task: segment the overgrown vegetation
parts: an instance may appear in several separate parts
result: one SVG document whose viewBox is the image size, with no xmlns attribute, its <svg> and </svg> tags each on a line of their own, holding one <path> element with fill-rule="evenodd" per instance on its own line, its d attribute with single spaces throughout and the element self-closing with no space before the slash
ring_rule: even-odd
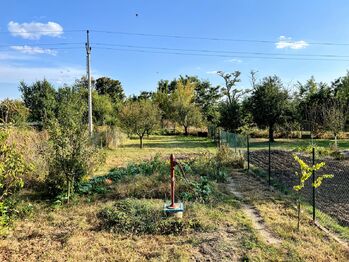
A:
<svg viewBox="0 0 349 262">
<path fill-rule="evenodd" d="M 49 172 L 46 181 L 47 191 L 51 196 L 56 196 L 66 191 L 67 200 L 69 201 L 70 195 L 74 193 L 74 188 L 78 185 L 83 178 L 92 172 L 96 165 L 98 160 L 101 156 L 98 156 L 96 151 L 90 140 L 87 130 L 82 128 L 84 112 L 81 109 L 81 102 L 78 98 L 79 94 L 70 88 L 60 89 L 59 98 L 59 105 L 56 112 L 57 117 L 50 120 L 48 124 L 49 126 L 48 130 L 49 136 Z"/>
<path fill-rule="evenodd" d="M 8 224 L 10 220 L 10 215 L 12 211 L 11 198 L 14 194 L 20 190 L 24 185 L 24 176 L 28 174 L 31 170 L 31 166 L 25 162 L 24 156 L 15 149 L 14 145 L 7 143 L 8 134 L 6 131 L 0 130 L 0 236 L 1 234 L 2 228 Z"/>
<path fill-rule="evenodd" d="M 132 199 L 128 198 L 117 202 L 111 207 L 104 208 L 99 214 L 99 217 L 101 221 L 101 228 L 114 232 L 126 234 L 134 234 L 138 235 L 145 234 L 158 234 L 162 235 L 175 234 L 181 234 L 190 231 L 200 231 L 204 230 L 204 226 L 195 216 L 195 212 L 193 212 L 193 216 L 187 216 L 181 220 L 174 218 L 168 218 L 164 217 L 164 212 L 162 212 L 163 202 L 156 200 L 148 200 Z"/>
<path fill-rule="evenodd" d="M 208 140 L 190 137 L 172 137 L 173 140 L 149 136 L 154 132 L 161 134 L 183 133 L 188 136 L 190 132 L 203 136 L 207 135 L 207 126 L 258 136 L 266 135 L 258 128 L 268 128 L 267 134 L 272 141 L 275 129 L 282 136 L 293 137 L 295 132 L 306 128 L 314 137 L 323 132 L 329 132 L 336 139 L 331 150 L 320 147 L 316 151 L 322 155 L 337 155 L 337 138 L 347 123 L 348 101 L 348 76 L 339 79 L 330 86 L 310 80 L 305 85 L 301 85 L 295 95 L 290 95 L 284 88 L 281 79 L 276 76 L 267 77 L 258 82 L 252 72 L 252 94 L 237 86 L 240 81 L 240 71 L 231 73 L 217 72 L 224 79 L 224 87 L 214 86 L 208 81 L 192 76 L 181 76 L 173 81 L 163 80 L 159 82 L 156 92 L 143 92 L 138 96 L 126 98 L 120 81 L 104 77 L 93 81 L 93 119 L 96 126 L 94 138 L 88 136 L 86 127 L 87 101 L 86 79 L 82 78 L 70 87 L 66 86 L 56 89 L 46 80 L 36 82 L 30 85 L 24 83 L 20 85 L 23 101 L 5 100 L 0 103 L 0 121 L 6 132 L 0 131 L 0 228 L 4 228 L 16 217 L 19 223 L 26 223 L 23 218 L 38 222 L 38 218 L 30 217 L 34 211 L 44 217 L 47 227 L 56 228 L 60 222 L 64 232 L 54 232 L 48 241 L 60 241 L 59 246 L 65 248 L 73 235 L 81 229 L 73 213 L 79 213 L 85 231 L 78 237 L 79 241 L 86 235 L 100 234 L 115 239 L 131 234 L 134 238 L 151 240 L 161 238 L 171 242 L 172 237 L 188 253 L 178 254 L 178 258 L 190 259 L 190 251 L 225 254 L 230 256 L 220 256 L 215 260 L 233 259 L 232 253 L 236 251 L 238 257 L 249 259 L 254 255 L 262 260 L 277 260 L 281 257 L 293 260 L 302 260 L 302 254 L 297 251 L 294 239 L 303 243 L 296 235 L 289 236 L 282 228 L 286 221 L 278 221 L 276 233 L 288 240 L 284 247 L 267 246 L 260 240 L 240 208 L 240 201 L 234 198 L 225 187 L 232 170 L 244 168 L 244 156 L 223 146 L 215 154 L 216 148 Z M 176 200 L 185 202 L 186 215 L 182 221 L 165 217 L 162 212 L 163 202 L 169 199 L 169 164 L 166 155 L 171 151 L 179 154 L 179 164 L 176 168 Z M 137 135 L 143 148 L 143 139 L 148 138 L 146 149 L 139 150 L 131 143 L 125 143 L 122 148 L 117 148 L 122 135 L 118 135 L 120 126 L 130 137 Z M 308 167 L 298 159 L 302 169 L 298 191 L 303 186 L 311 171 L 322 166 Z M 95 168 L 104 161 L 104 153 L 108 155 L 108 163 L 101 172 L 102 176 L 93 176 Z M 13 235 L 20 242 L 29 239 L 41 239 L 41 235 L 34 232 L 23 237 Z M 55 221 L 56 214 L 69 215 L 73 222 L 63 220 Z M 267 209 L 279 208 L 278 199 L 265 204 Z M 313 234 L 314 229 L 306 225 L 305 237 Z M 76 192 L 80 193 L 67 205 L 60 207 Z M 24 128 L 27 122 L 33 122 L 37 130 Z M 297 151 L 310 153 L 310 147 L 297 147 Z M 186 238 L 184 244 L 178 242 L 177 234 Z M 292 254 L 285 254 L 285 246 L 292 247 Z M 318 186 L 326 176 L 321 176 L 313 186 Z M 332 251 L 324 248 L 331 258 L 335 257 Z M 211 244 L 207 244 L 209 236 L 214 236 Z M 102 173 L 112 166 L 116 166 L 107 173 Z M 42 213 L 36 209 L 36 205 L 43 209 Z M 284 215 L 282 210 L 275 217 Z M 164 154 L 152 158 L 158 152 Z M 314 241 L 321 247 L 325 244 Z M 284 207 L 289 213 L 292 208 Z M 107 149 L 97 150 L 96 146 Z M 198 245 L 203 252 L 197 250 Z"/>
</svg>

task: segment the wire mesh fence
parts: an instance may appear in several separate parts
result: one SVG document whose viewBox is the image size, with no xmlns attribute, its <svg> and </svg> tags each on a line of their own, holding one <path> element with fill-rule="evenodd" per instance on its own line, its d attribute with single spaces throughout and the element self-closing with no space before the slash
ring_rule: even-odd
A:
<svg viewBox="0 0 349 262">
<path fill-rule="evenodd" d="M 292 147 L 278 144 L 270 143 L 268 139 L 252 138 L 227 132 L 221 132 L 220 141 L 233 149 L 237 148 L 244 153 L 247 164 L 246 168 L 254 171 L 254 173 L 262 177 L 271 185 L 277 188 L 287 194 L 299 194 L 307 209 L 314 220 L 323 226 L 340 234 L 347 239 L 349 239 L 349 161 L 343 159 L 326 156 L 321 156 L 316 146 L 304 152 L 295 152 Z M 299 179 L 296 174 L 301 172 L 299 165 L 292 155 L 297 154 L 304 162 L 310 166 L 323 161 L 327 164 L 321 169 L 313 174 L 306 182 L 304 187 L 298 192 L 294 191 L 293 187 L 299 183 Z M 313 188 L 313 182 L 320 176 L 326 174 L 332 174 L 333 178 L 324 180 L 322 184 L 317 188 Z"/>
<path fill-rule="evenodd" d="M 241 153 L 246 150 L 247 146 L 247 140 L 246 136 L 241 135 L 224 131 L 220 131 L 219 138 L 220 136 L 220 143 L 225 145 L 231 148 L 236 152 L 240 152 Z"/>
</svg>

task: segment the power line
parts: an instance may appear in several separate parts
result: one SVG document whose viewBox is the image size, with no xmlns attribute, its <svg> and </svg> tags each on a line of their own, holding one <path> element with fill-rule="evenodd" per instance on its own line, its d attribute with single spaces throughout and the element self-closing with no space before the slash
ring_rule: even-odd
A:
<svg viewBox="0 0 349 262">
<path fill-rule="evenodd" d="M 244 39 L 234 38 L 214 37 L 200 36 L 186 35 L 164 34 L 143 33 L 133 32 L 116 31 L 106 30 L 89 30 L 90 32 L 110 34 L 129 35 L 136 36 L 151 37 L 170 38 L 183 39 L 202 40 L 219 41 L 242 42 L 259 43 L 266 44 L 271 43 L 275 44 L 279 40 L 261 39 Z M 21 31 L 0 31 L 3 34 L 7 33 L 11 34 L 15 33 L 18 34 L 23 33 L 21 34 L 40 33 L 58 33 L 83 32 L 87 31 L 83 29 L 75 29 L 73 30 L 26 30 L 25 32 Z M 318 42 L 316 41 L 312 42 L 308 42 L 308 44 L 316 45 L 339 46 L 349 46 L 349 43 L 327 42 Z"/>
<path fill-rule="evenodd" d="M 161 50 L 168 51 L 194 52 L 220 54 L 231 54 L 261 56 L 281 56 L 286 57 L 284 56 L 297 57 L 312 57 L 335 58 L 348 58 L 349 55 L 322 54 L 302 54 L 280 53 L 254 52 L 242 51 L 217 50 L 201 49 L 196 49 L 174 48 L 167 47 L 149 46 L 145 46 L 124 44 L 102 43 L 97 42 L 92 44 L 103 47 L 115 47 L 113 46 L 121 47 L 141 49 Z M 65 47 L 72 45 L 79 45 L 83 46 L 84 42 L 58 42 L 56 43 L 52 43 L 30 44 L 0 44 L 0 48 L 4 47 L 25 46 L 31 47 L 50 46 L 54 46 L 48 48 L 53 49 L 79 49 L 82 47 Z M 63 47 L 55 47 L 57 46 L 65 46 Z"/>
<path fill-rule="evenodd" d="M 95 30 L 90 30 L 91 32 L 100 33 L 112 34 L 127 35 L 139 36 L 152 37 L 168 38 L 185 39 L 200 40 L 221 41 L 240 42 L 261 43 L 271 43 L 275 44 L 277 41 L 273 40 L 253 39 L 247 39 L 229 38 L 209 37 L 181 35 L 161 34 L 139 33 L 127 32 L 117 31 Z M 345 43 L 325 42 L 307 42 L 308 44 L 317 45 L 339 46 L 349 46 L 349 43 Z"/>
<path fill-rule="evenodd" d="M 215 57 L 219 57 L 232 58 L 232 57 L 228 55 L 218 54 L 204 54 L 194 53 L 172 52 L 167 52 L 153 51 L 141 49 L 126 49 L 116 48 L 100 47 L 96 47 L 97 50 L 110 50 L 119 51 L 134 52 L 145 53 L 166 54 L 175 55 L 192 56 L 196 56 Z M 285 60 L 292 60 L 313 61 L 339 61 L 348 62 L 349 60 L 349 59 L 340 59 L 330 58 L 326 59 L 322 58 L 310 58 L 288 57 L 283 57 L 261 56 L 256 56 L 238 55 L 237 58 L 264 59 Z"/>
<path fill-rule="evenodd" d="M 214 53 L 225 53 L 238 54 L 259 55 L 281 56 L 294 56 L 317 57 L 342 58 L 349 57 L 349 55 L 345 55 L 323 54 L 305 54 L 275 53 L 257 52 L 237 51 L 219 50 L 197 49 L 188 49 L 176 48 L 160 47 L 148 46 L 126 45 L 118 44 L 98 43 L 94 43 L 95 45 L 100 46 L 115 46 L 122 47 L 135 48 L 150 49 L 161 50 L 178 51 L 193 52 Z"/>
</svg>

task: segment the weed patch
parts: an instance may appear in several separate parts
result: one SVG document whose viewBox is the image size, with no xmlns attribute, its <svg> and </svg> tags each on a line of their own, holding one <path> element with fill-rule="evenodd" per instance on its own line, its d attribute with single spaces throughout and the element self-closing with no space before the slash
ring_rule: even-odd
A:
<svg viewBox="0 0 349 262">
<path fill-rule="evenodd" d="M 100 212 L 98 216 L 101 222 L 101 228 L 114 232 L 126 234 L 133 234 L 137 235 L 144 234 L 158 234 L 162 235 L 175 234 L 180 234 L 185 231 L 192 230 L 201 231 L 203 227 L 200 222 L 194 219 L 187 219 L 179 220 L 171 217 L 167 218 L 162 211 L 162 201 L 153 200 L 125 199 L 117 202 L 111 207 L 107 207 Z"/>
</svg>

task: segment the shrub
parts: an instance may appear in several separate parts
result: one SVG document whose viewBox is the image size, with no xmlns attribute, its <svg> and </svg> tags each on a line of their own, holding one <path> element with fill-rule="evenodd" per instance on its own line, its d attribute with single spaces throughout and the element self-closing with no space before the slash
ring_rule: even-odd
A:
<svg viewBox="0 0 349 262">
<path fill-rule="evenodd" d="M 36 187 L 42 184 L 46 178 L 48 173 L 47 141 L 48 137 L 46 131 L 42 131 L 40 132 L 32 128 L 8 128 L 8 133 L 7 144 L 12 144 L 17 152 L 22 155 L 26 163 L 31 163 L 31 172 L 28 172 L 23 178 L 24 183 L 26 187 Z"/>
<path fill-rule="evenodd" d="M 114 126 L 110 127 L 108 126 L 104 126 L 106 127 L 102 127 L 98 128 L 94 134 L 93 141 L 95 145 L 100 147 L 103 148 L 113 149 L 117 148 L 125 142 L 126 136 L 125 134 L 121 132 L 121 130 Z"/>
<path fill-rule="evenodd" d="M 6 139 L 9 137 L 7 132 L 0 131 L 0 202 L 9 197 L 18 190 L 24 186 L 23 178 L 31 169 L 31 165 L 28 165 L 25 161 L 23 155 L 16 151 L 14 146 L 6 144 Z"/>
<path fill-rule="evenodd" d="M 225 182 L 228 177 L 229 168 L 243 168 L 244 164 L 244 158 L 242 154 L 236 153 L 232 150 L 226 146 L 222 146 L 218 151 L 216 155 L 212 155 L 208 154 L 201 156 L 195 159 L 191 162 L 189 164 L 193 172 L 199 175 L 207 177 L 212 180 L 219 182 Z"/>
<path fill-rule="evenodd" d="M 7 225 L 10 219 L 10 215 L 12 207 L 9 203 L 10 203 L 10 197 L 24 186 L 23 177 L 31 171 L 31 165 L 27 164 L 22 154 L 18 153 L 13 145 L 7 144 L 8 132 L 0 130 L 0 227 Z"/>
<path fill-rule="evenodd" d="M 243 168 L 244 166 L 244 158 L 242 154 L 238 152 L 234 152 L 233 150 L 226 146 L 221 146 L 218 151 L 215 157 L 215 161 L 216 161 L 219 167 L 226 167 L 239 168 Z"/>
<path fill-rule="evenodd" d="M 48 123 L 48 127 L 49 138 L 48 142 L 50 159 L 49 164 L 49 175 L 46 181 L 48 192 L 51 196 L 56 196 L 66 191 L 68 202 L 70 196 L 74 189 L 86 175 L 91 174 L 97 164 L 103 160 L 103 155 L 97 154 L 99 153 L 93 146 L 88 135 L 87 128 L 83 121 L 84 117 L 84 110 L 81 109 L 83 106 L 79 93 L 72 89 L 67 87 L 59 90 L 57 99 L 59 102 L 56 114 L 56 118 L 52 118 Z"/>
<path fill-rule="evenodd" d="M 326 156 L 331 155 L 333 151 L 331 149 L 315 145 L 311 145 L 311 144 L 307 146 L 299 146 L 294 149 L 295 152 L 302 152 L 308 154 L 312 154 L 313 146 L 315 149 L 316 154 L 317 154 L 321 156 Z"/>
</svg>

